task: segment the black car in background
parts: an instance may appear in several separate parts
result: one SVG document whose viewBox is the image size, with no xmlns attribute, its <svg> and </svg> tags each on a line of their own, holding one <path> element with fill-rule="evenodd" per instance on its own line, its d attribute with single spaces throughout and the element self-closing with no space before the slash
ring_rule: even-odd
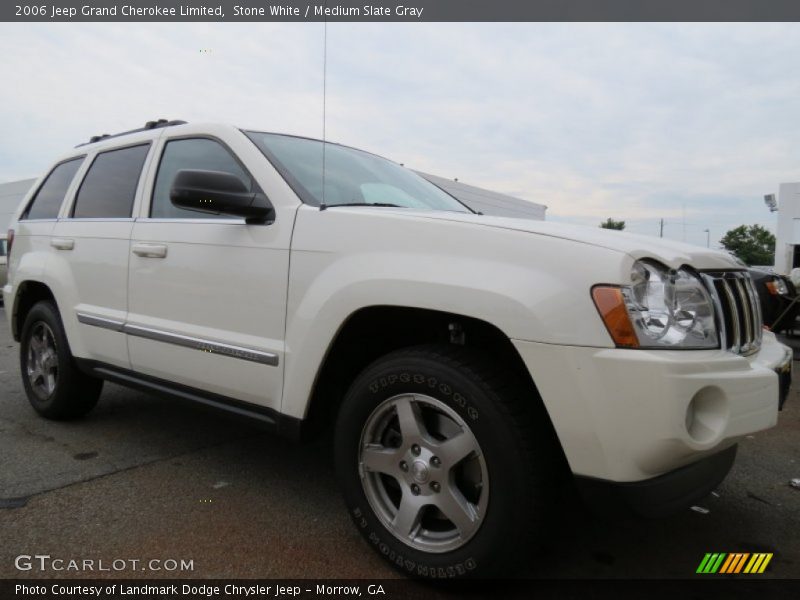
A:
<svg viewBox="0 0 800 600">
<path fill-rule="evenodd" d="M 789 278 L 764 269 L 756 268 L 750 268 L 749 270 L 761 303 L 763 324 L 770 328 L 774 332 L 782 332 L 793 328 L 800 309 L 800 300 L 797 300 L 798 292 Z"/>
</svg>

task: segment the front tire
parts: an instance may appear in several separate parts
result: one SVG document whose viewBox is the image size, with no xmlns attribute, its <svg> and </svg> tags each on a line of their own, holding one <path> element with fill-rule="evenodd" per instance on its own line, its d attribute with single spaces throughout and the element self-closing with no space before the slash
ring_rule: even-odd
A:
<svg viewBox="0 0 800 600">
<path fill-rule="evenodd" d="M 418 347 L 392 353 L 370 365 L 352 385 L 341 406 L 336 429 L 335 456 L 337 472 L 348 508 L 359 530 L 376 551 L 406 575 L 425 578 L 491 577 L 512 574 L 542 532 L 550 509 L 551 482 L 559 459 L 551 430 L 534 390 L 518 381 L 511 372 L 463 348 L 443 345 Z"/>
<path fill-rule="evenodd" d="M 20 366 L 24 389 L 31 405 L 43 417 L 55 420 L 65 420 L 83 416 L 95 406 L 102 390 L 103 381 L 85 374 L 78 369 L 72 356 L 58 311 L 53 302 L 41 301 L 34 305 L 26 317 L 21 336 L 20 355 Z"/>
</svg>

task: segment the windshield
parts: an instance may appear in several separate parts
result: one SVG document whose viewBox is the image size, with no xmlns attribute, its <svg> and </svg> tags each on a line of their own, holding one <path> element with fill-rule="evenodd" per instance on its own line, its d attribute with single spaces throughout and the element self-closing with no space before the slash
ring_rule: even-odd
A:
<svg viewBox="0 0 800 600">
<path fill-rule="evenodd" d="M 323 141 L 270 133 L 244 132 L 273 164 L 304 202 L 314 205 L 324 204 L 328 206 L 362 204 L 384 206 L 388 205 L 414 209 L 471 212 L 465 206 L 448 194 L 410 170 L 388 160 L 366 152 L 330 143 L 325 144 L 325 173 L 323 198 Z"/>
</svg>

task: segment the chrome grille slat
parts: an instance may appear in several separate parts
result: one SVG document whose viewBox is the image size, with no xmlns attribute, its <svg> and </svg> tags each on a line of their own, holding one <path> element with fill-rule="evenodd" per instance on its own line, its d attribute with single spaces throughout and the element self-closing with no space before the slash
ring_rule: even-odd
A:
<svg viewBox="0 0 800 600">
<path fill-rule="evenodd" d="M 760 348 L 762 337 L 761 314 L 760 304 L 749 274 L 741 271 L 703 273 L 703 278 L 710 293 L 711 293 L 718 316 L 721 346 L 737 354 L 745 355 L 752 354 Z"/>
<path fill-rule="evenodd" d="M 700 273 L 701 278 L 710 294 L 714 307 L 715 314 L 717 315 L 718 325 L 718 333 L 720 345 L 721 348 L 727 348 L 727 342 L 728 334 L 727 329 L 724 325 L 723 314 L 723 310 L 720 296 L 715 287 L 715 279 L 711 274 L 705 273 Z"/>
<path fill-rule="evenodd" d="M 728 303 L 728 308 L 731 314 L 732 331 L 730 336 L 731 342 L 731 350 L 736 353 L 738 353 L 741 346 L 741 330 L 736 302 L 734 295 L 728 280 L 724 278 L 722 282 L 724 292 Z"/>
<path fill-rule="evenodd" d="M 749 285 L 746 286 L 750 297 L 751 304 L 753 308 L 754 321 L 755 325 L 755 342 L 756 350 L 760 348 L 761 346 L 763 335 L 763 320 L 760 301 L 752 279 L 748 279 Z"/>
<path fill-rule="evenodd" d="M 736 278 L 735 283 L 741 303 L 744 317 L 744 341 L 741 349 L 742 353 L 748 352 L 754 340 L 752 317 L 752 309 L 749 297 L 745 290 L 744 284 L 742 283 L 742 279 Z"/>
</svg>

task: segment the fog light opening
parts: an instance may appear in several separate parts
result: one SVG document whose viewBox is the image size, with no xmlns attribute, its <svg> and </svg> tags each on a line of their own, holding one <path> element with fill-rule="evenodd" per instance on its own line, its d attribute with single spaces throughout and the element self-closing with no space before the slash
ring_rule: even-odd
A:
<svg viewBox="0 0 800 600">
<path fill-rule="evenodd" d="M 714 441 L 720 436 L 726 425 L 729 417 L 728 404 L 724 392 L 716 387 L 710 386 L 702 389 L 695 394 L 687 407 L 685 419 L 685 427 L 690 437 L 698 443 L 708 443 Z"/>
</svg>

